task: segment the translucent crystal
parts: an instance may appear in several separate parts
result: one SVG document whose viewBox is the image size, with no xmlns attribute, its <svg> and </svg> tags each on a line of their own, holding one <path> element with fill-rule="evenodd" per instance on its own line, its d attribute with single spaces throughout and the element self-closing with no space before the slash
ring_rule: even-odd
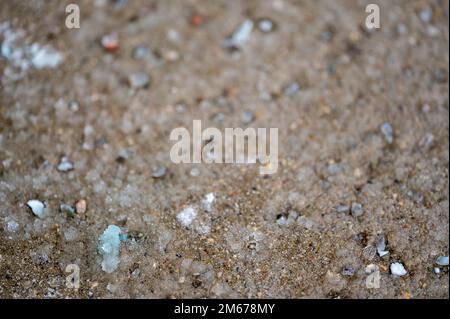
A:
<svg viewBox="0 0 450 319">
<path fill-rule="evenodd" d="M 121 232 L 120 228 L 114 225 L 109 225 L 100 237 L 98 249 L 103 258 L 102 264 L 102 270 L 108 273 L 110 273 L 117 269 L 119 263 L 120 241 L 120 236 Z"/>
</svg>

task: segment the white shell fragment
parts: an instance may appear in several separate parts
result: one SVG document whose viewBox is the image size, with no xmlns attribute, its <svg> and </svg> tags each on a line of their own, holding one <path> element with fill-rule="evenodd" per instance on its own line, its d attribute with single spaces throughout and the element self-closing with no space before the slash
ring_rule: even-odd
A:
<svg viewBox="0 0 450 319">
<path fill-rule="evenodd" d="M 407 272 L 402 264 L 398 262 L 393 262 L 395 263 L 391 263 L 390 267 L 391 273 L 395 276 L 399 276 L 397 277 L 403 276 L 407 274 Z"/>
<path fill-rule="evenodd" d="M 64 156 L 61 160 L 60 164 L 57 167 L 58 170 L 64 172 L 69 171 L 73 169 L 73 164 L 65 157 Z"/>
<path fill-rule="evenodd" d="M 252 31 L 253 27 L 254 24 L 252 20 L 248 19 L 241 24 L 225 42 L 225 46 L 231 47 L 235 46 L 236 47 L 240 46 L 245 43 L 248 39 Z"/>
<path fill-rule="evenodd" d="M 38 217 L 41 218 L 45 217 L 45 206 L 41 201 L 37 200 L 30 200 L 27 202 L 27 206 L 29 206 L 32 211 L 33 214 Z"/>
</svg>

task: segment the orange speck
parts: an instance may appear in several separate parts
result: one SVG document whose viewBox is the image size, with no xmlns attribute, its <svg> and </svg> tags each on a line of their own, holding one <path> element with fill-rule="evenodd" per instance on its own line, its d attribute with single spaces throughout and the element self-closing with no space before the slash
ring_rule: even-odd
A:
<svg viewBox="0 0 450 319">
<path fill-rule="evenodd" d="M 191 23 L 195 26 L 200 26 L 203 22 L 203 17 L 201 15 L 195 14 L 191 17 Z"/>
</svg>

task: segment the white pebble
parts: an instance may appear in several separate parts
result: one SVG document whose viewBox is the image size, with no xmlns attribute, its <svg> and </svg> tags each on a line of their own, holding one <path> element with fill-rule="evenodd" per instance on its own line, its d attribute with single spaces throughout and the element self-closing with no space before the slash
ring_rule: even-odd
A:
<svg viewBox="0 0 450 319">
<path fill-rule="evenodd" d="M 65 157 L 64 156 L 61 160 L 60 164 L 57 167 L 58 170 L 64 172 L 68 171 L 73 169 L 73 164 Z"/>
<path fill-rule="evenodd" d="M 45 217 L 45 211 L 44 213 L 45 206 L 41 201 L 37 200 L 29 200 L 27 203 L 27 204 L 30 208 L 35 216 L 41 218 Z"/>
<path fill-rule="evenodd" d="M 403 276 L 407 274 L 407 272 L 402 264 L 398 262 L 393 262 L 395 263 L 391 263 L 390 267 L 391 273 L 395 276 Z"/>
</svg>

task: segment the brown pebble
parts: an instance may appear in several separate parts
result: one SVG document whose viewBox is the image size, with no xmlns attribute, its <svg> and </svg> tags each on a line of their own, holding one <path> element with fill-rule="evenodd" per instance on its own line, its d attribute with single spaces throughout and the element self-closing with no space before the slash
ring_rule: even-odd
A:
<svg viewBox="0 0 450 319">
<path fill-rule="evenodd" d="M 86 200 L 82 199 L 78 200 L 75 205 L 76 211 L 78 214 L 82 214 L 86 212 L 87 206 L 87 204 Z"/>
</svg>

